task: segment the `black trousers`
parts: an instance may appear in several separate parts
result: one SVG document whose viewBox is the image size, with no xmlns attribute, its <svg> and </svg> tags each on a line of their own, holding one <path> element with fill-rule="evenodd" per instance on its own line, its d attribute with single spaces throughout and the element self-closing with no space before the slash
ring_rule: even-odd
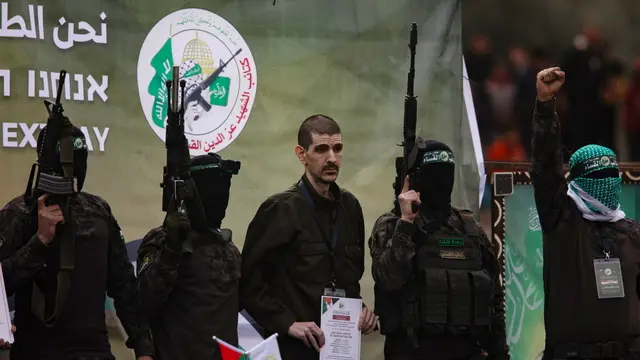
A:
<svg viewBox="0 0 640 360">
<path fill-rule="evenodd" d="M 385 340 L 384 352 L 385 360 L 481 360 L 485 358 L 475 339 L 470 336 L 460 336 L 444 335 L 418 336 L 418 347 L 414 348 L 405 334 L 398 334 L 396 335 L 388 335 Z"/>
</svg>

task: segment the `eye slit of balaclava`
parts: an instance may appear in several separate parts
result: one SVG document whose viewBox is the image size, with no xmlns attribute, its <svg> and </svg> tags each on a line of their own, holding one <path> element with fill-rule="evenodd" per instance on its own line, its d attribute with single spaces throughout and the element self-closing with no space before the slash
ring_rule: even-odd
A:
<svg viewBox="0 0 640 360">
<path fill-rule="evenodd" d="M 595 179 L 616 178 L 620 176 L 618 170 L 613 168 L 606 168 L 608 169 L 597 170 L 583 176 L 583 177 L 588 178 Z"/>
</svg>

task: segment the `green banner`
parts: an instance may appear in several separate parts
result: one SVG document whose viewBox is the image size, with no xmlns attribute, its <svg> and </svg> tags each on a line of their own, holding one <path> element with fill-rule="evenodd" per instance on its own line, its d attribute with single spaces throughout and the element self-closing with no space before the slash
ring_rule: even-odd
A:
<svg viewBox="0 0 640 360">
<path fill-rule="evenodd" d="M 505 220 L 505 237 L 504 244 L 505 270 L 503 279 L 506 290 L 506 306 L 507 340 L 510 350 L 510 356 L 512 360 L 536 360 L 541 358 L 545 343 L 544 316 L 543 260 L 542 235 L 534 198 L 533 186 L 529 185 L 516 185 L 513 194 L 505 198 L 504 214 Z M 640 203 L 638 199 L 638 186 L 625 184 L 621 197 L 621 207 L 629 218 L 637 219 L 640 214 L 637 207 Z"/>
</svg>

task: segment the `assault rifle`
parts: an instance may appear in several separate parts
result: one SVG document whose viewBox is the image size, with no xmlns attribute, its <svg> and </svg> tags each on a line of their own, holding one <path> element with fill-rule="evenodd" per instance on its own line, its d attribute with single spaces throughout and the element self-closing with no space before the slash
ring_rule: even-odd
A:
<svg viewBox="0 0 640 360">
<path fill-rule="evenodd" d="M 187 139 L 184 134 L 184 116 L 185 92 L 186 80 L 179 81 L 179 66 L 174 66 L 172 70 L 172 80 L 166 81 L 168 103 L 165 146 L 166 150 L 166 165 L 163 169 L 163 181 L 160 185 L 163 189 L 163 195 L 162 210 L 169 214 L 178 211 L 188 214 L 194 228 L 201 229 L 206 228 L 206 220 L 203 207 L 189 169 L 190 165 L 190 156 Z M 178 86 L 180 86 L 182 102 L 179 109 L 178 104 Z"/>
<path fill-rule="evenodd" d="M 202 91 L 208 88 L 219 76 L 224 69 L 243 49 L 238 49 L 234 54 L 229 60 L 225 62 L 210 75 L 201 83 L 196 87 L 194 91 L 190 93 L 186 101 L 187 105 L 193 101 L 198 101 L 199 105 L 207 112 L 213 107 L 201 96 Z"/>
<path fill-rule="evenodd" d="M 35 315 L 48 327 L 54 326 L 66 300 L 71 284 L 71 274 L 75 267 L 75 219 L 70 207 L 69 196 L 77 192 L 77 183 L 74 174 L 73 154 L 74 150 L 73 125 L 64 114 L 61 98 L 67 72 L 62 69 L 59 74 L 55 103 L 45 99 L 44 104 L 48 114 L 47 126 L 44 128 L 43 141 L 40 147 L 37 160 L 32 166 L 27 188 L 24 196 L 25 202 L 30 209 L 30 225 L 31 233 L 35 234 L 37 230 L 38 209 L 37 202 L 38 198 L 44 194 L 48 194 L 47 206 L 58 205 L 62 211 L 65 222 L 57 225 L 54 242 L 59 243 L 60 251 L 60 262 L 57 277 L 57 288 L 54 305 L 51 311 L 45 312 L 45 296 L 42 289 L 48 288 L 38 285 L 49 280 L 34 276 L 31 305 Z M 58 151 L 62 173 L 56 159 Z M 34 175 L 36 176 L 34 190 L 33 185 Z"/>
<path fill-rule="evenodd" d="M 417 104 L 417 98 L 414 93 L 415 63 L 415 58 L 417 42 L 417 23 L 412 23 L 410 34 L 410 38 L 408 46 L 410 50 L 410 66 L 408 74 L 407 93 L 405 97 L 404 110 L 403 133 L 403 143 L 398 146 L 403 146 L 403 157 L 396 158 L 396 173 L 397 175 L 394 188 L 396 193 L 396 199 L 404 185 L 404 180 L 416 161 L 415 157 L 417 152 L 415 148 L 416 142 Z M 412 205 L 412 210 L 414 213 L 418 211 L 418 205 L 415 201 Z"/>
<path fill-rule="evenodd" d="M 64 202 L 65 196 L 75 193 L 77 189 L 73 172 L 73 124 L 63 114 L 64 110 L 61 101 L 62 92 L 65 83 L 66 71 L 60 70 L 55 104 L 48 100 L 43 101 L 48 113 L 47 125 L 44 129 L 43 143 L 39 150 L 37 162 L 33 164 L 27 189 L 25 195 L 28 200 L 32 201 L 44 194 L 49 194 L 48 204 L 59 204 Z M 63 173 L 58 173 L 59 169 L 57 165 L 56 154 L 59 150 Z M 32 185 L 36 167 L 38 168 L 35 190 L 32 194 Z"/>
</svg>

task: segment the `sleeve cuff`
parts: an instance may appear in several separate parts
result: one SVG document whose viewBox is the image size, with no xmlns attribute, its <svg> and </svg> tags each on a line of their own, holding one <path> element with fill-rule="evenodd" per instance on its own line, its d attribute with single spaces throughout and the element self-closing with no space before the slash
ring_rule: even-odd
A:
<svg viewBox="0 0 640 360">
<path fill-rule="evenodd" d="M 296 321 L 293 315 L 288 311 L 276 317 L 273 322 L 273 330 L 280 335 L 288 335 L 288 331 L 291 326 Z"/>
<path fill-rule="evenodd" d="M 162 264 L 167 266 L 173 268 L 177 267 L 180 261 L 181 254 L 172 250 L 166 246 L 162 248 L 160 258 Z"/>
<path fill-rule="evenodd" d="M 415 233 L 417 229 L 417 226 L 413 223 L 408 222 L 401 219 L 399 219 L 396 225 L 395 231 L 404 234 L 409 237 L 412 237 Z"/>
<path fill-rule="evenodd" d="M 133 350 L 136 358 L 144 356 L 155 357 L 155 350 L 149 333 L 139 335 L 133 339 L 129 338 L 126 342 L 127 347 Z"/>
<path fill-rule="evenodd" d="M 554 115 L 556 107 L 556 101 L 555 96 L 554 98 L 548 101 L 544 101 L 544 102 L 541 101 L 536 98 L 535 111 L 535 113 L 542 117 L 551 117 Z"/>
<path fill-rule="evenodd" d="M 27 244 L 27 245 L 30 249 L 31 256 L 32 256 L 38 259 L 44 259 L 44 257 L 48 250 L 48 247 L 38 238 L 37 234 L 36 234 L 31 237 L 31 238 Z"/>
</svg>

